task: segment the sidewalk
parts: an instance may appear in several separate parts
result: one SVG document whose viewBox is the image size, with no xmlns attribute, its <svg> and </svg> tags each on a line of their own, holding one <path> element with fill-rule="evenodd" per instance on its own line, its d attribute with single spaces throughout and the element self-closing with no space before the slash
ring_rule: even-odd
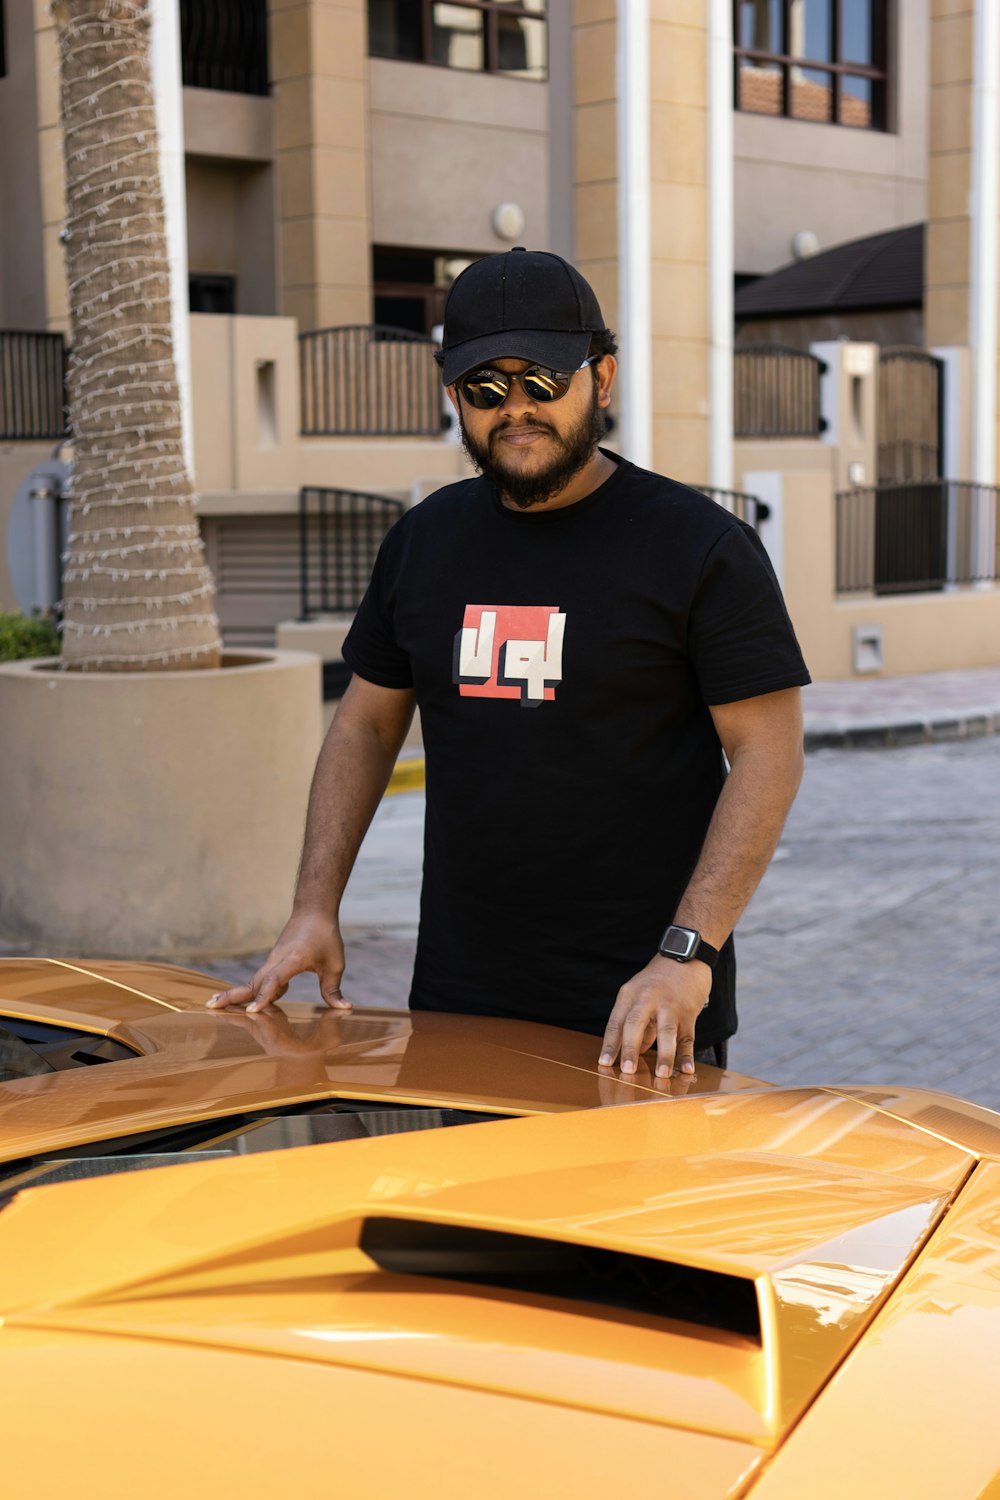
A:
<svg viewBox="0 0 1000 1500">
<path fill-rule="evenodd" d="M 846 681 L 814 683 L 803 691 L 806 750 L 826 748 L 874 748 L 977 737 L 1000 732 L 1000 666 L 976 670 L 923 674 L 901 677 L 861 677 Z"/>
</svg>

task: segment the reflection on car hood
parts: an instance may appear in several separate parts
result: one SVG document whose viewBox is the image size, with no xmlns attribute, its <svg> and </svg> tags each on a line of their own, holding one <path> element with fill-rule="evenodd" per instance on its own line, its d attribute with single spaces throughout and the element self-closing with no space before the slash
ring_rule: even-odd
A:
<svg viewBox="0 0 1000 1500">
<path fill-rule="evenodd" d="M 571 1414 L 629 1428 L 607 1436 L 619 1453 L 638 1431 L 636 1452 L 701 1476 L 684 1494 L 731 1494 L 793 1427 L 875 1318 L 975 1167 L 972 1154 L 862 1101 L 819 1090 L 775 1090 L 682 1099 L 671 1105 L 526 1119 L 369 1140 L 23 1192 L 0 1216 L 0 1344 L 54 1374 L 84 1346 L 112 1379 L 119 1346 L 127 1345 L 147 1397 L 173 1373 L 187 1442 L 205 1426 L 194 1410 L 214 1378 L 224 1385 L 236 1377 L 219 1358 L 253 1355 L 254 1379 L 271 1400 L 270 1381 L 299 1390 L 301 1371 L 313 1371 L 312 1399 L 364 1422 L 365 1401 L 386 1402 L 395 1437 L 419 1472 L 431 1463 L 434 1443 L 457 1423 L 474 1395 L 471 1432 L 497 1443 L 511 1400 L 546 1410 L 552 1440 L 572 1434 Z M 484 1232 L 568 1247 L 611 1258 L 609 1272 L 658 1289 L 672 1276 L 708 1278 L 708 1310 L 701 1326 L 651 1308 L 621 1311 L 567 1287 L 539 1293 L 496 1284 L 487 1256 L 480 1275 L 455 1281 L 453 1259 L 429 1278 L 419 1270 L 429 1228 L 462 1238 Z M 711 1286 L 741 1282 L 758 1309 L 755 1332 L 712 1323 Z M 413 1245 L 409 1272 L 364 1249 L 374 1227 L 388 1223 L 397 1249 Z M 438 1416 L 426 1431 L 419 1429 L 426 1388 L 438 1387 Z M 379 1484 L 354 1494 L 385 1493 L 387 1472 L 379 1468 Z"/>
<path fill-rule="evenodd" d="M 624 1080 L 597 1069 L 598 1038 L 514 1020 L 363 1009 L 341 1014 L 320 1006 L 284 1003 L 282 1012 L 251 1019 L 242 1012 L 211 1012 L 204 1007 L 219 981 L 191 971 L 159 965 L 0 959 L 0 1014 L 98 1032 L 130 1047 L 136 1055 L 127 1061 L 20 1079 L 0 1086 L 0 1162 L 166 1126 L 331 1097 L 438 1106 L 504 1114 L 549 1113 L 667 1098 L 674 1092 L 713 1092 L 768 1087 L 758 1080 L 701 1067 L 696 1078 L 657 1083 L 645 1062 L 634 1079 Z"/>
<path fill-rule="evenodd" d="M 594 1039 L 527 1025 L 381 1012 L 329 1019 L 316 1047 L 317 1012 L 305 1007 L 269 1029 L 203 1012 L 213 981 L 181 971 L 77 965 L 58 994 L 46 965 L 0 965 L 0 1010 L 118 1037 L 143 1056 L 0 1088 L 3 1128 L 15 1132 L 39 1102 L 52 1118 L 33 1128 L 69 1140 L 167 1117 L 171 1090 L 183 1097 L 179 1118 L 196 1118 L 199 1090 L 220 1110 L 329 1096 L 536 1116 L 370 1138 L 21 1191 L 0 1214 L 0 1382 L 12 1432 L 4 1478 L 11 1494 L 35 1493 L 41 1452 L 52 1492 L 126 1495 L 336 1493 L 365 1500 L 402 1492 L 419 1500 L 542 1494 L 606 1499 L 626 1478 L 679 1497 L 837 1500 L 905 1492 L 911 1500 L 964 1500 L 989 1494 L 998 1469 L 993 1417 L 1000 1401 L 1000 1120 L 989 1112 L 924 1090 L 774 1088 L 710 1070 L 667 1108 L 646 1077 L 623 1086 L 594 1072 Z M 636 1108 L 597 1110 L 592 1104 L 641 1101 Z"/>
</svg>

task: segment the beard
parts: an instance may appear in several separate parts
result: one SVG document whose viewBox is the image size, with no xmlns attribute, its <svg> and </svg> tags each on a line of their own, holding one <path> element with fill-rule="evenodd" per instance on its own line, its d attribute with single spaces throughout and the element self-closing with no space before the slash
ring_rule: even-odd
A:
<svg viewBox="0 0 1000 1500">
<path fill-rule="evenodd" d="M 508 423 L 491 431 L 483 444 L 467 430 L 461 405 L 458 412 L 463 446 L 467 455 L 480 472 L 499 489 L 503 497 L 522 510 L 543 504 L 557 495 L 589 461 L 606 430 L 606 420 L 598 403 L 596 381 L 590 406 L 573 428 L 562 434 L 539 416 L 517 424 Z M 543 432 L 556 442 L 558 451 L 544 468 L 525 473 L 501 459 L 494 450 L 504 432 L 514 426 Z"/>
</svg>

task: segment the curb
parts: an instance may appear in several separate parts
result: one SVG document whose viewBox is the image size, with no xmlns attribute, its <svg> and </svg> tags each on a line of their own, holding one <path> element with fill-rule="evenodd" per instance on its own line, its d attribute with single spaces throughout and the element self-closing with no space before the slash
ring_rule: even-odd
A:
<svg viewBox="0 0 1000 1500">
<path fill-rule="evenodd" d="M 894 748 L 926 743 L 945 743 L 1000 734 L 1000 710 L 975 710 L 965 715 L 922 720 L 901 720 L 893 722 L 856 723 L 852 725 L 806 728 L 804 740 L 806 752 L 829 748 L 848 749 Z"/>
<path fill-rule="evenodd" d="M 396 762 L 384 795 L 389 796 L 407 792 L 424 790 L 425 784 L 425 759 L 421 756 L 409 756 Z"/>
</svg>

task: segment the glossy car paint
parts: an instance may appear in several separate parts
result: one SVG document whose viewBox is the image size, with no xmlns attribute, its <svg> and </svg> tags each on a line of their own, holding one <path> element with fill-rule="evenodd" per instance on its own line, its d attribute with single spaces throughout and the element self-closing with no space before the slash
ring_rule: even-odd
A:
<svg viewBox="0 0 1000 1500">
<path fill-rule="evenodd" d="M 140 1131 L 332 1097 L 447 1106 L 501 1114 L 547 1113 L 670 1098 L 675 1095 L 767 1087 L 758 1080 L 702 1067 L 694 1079 L 656 1080 L 646 1062 L 632 1080 L 596 1066 L 600 1039 L 515 1021 L 369 1009 L 340 1014 L 324 1007 L 285 1003 L 282 1011 L 251 1018 L 241 1011 L 211 1012 L 204 1008 L 218 981 L 184 969 L 114 962 L 0 959 L 0 1015 L 60 1024 L 107 1035 L 136 1051 L 135 1060 L 38 1076 L 0 1085 L 0 1162 Z"/>
<path fill-rule="evenodd" d="M 359 1497 L 599 1496 L 627 1487 L 686 1497 L 965 1497 L 997 1495 L 1000 1464 L 1000 1117 L 928 1091 L 743 1088 L 664 1099 L 646 1089 L 637 1108 L 575 1112 L 562 1094 L 550 1118 L 534 1117 L 265 1154 L 22 1191 L 0 1215 L 0 1406 L 18 1440 L 5 1447 L 5 1493 L 111 1495 L 327 1493 Z M 761 1338 L 567 1300 L 381 1271 L 360 1246 L 362 1224 L 372 1217 L 485 1228 L 577 1244 L 747 1279 L 758 1301 Z M 439 1099 L 443 1076 L 423 1095 L 378 1049 L 399 1044 L 384 1033 L 358 1039 L 361 1076 L 380 1078 L 389 1098 Z M 589 1067 L 564 1061 L 562 1039 L 539 1034 L 508 1066 L 584 1073 L 590 1103 L 602 1101 Z M 432 1032 L 420 1064 L 445 1069 L 458 1038 Z M 159 1023 L 147 1015 L 114 1021 L 144 1043 L 155 1045 Z M 510 1042 L 501 1031 L 472 1062 L 494 1063 Z M 154 1059 L 79 1071 L 100 1081 Z M 186 978 L 169 993 L 177 1017 L 202 1024 L 181 1002 Z M 465 1077 L 463 1102 L 484 1108 Z M 100 1015 L 92 988 L 77 999 Z M 250 1036 L 240 1023 L 217 1035 Z M 222 1067 L 255 1065 L 226 1055 Z"/>
</svg>

